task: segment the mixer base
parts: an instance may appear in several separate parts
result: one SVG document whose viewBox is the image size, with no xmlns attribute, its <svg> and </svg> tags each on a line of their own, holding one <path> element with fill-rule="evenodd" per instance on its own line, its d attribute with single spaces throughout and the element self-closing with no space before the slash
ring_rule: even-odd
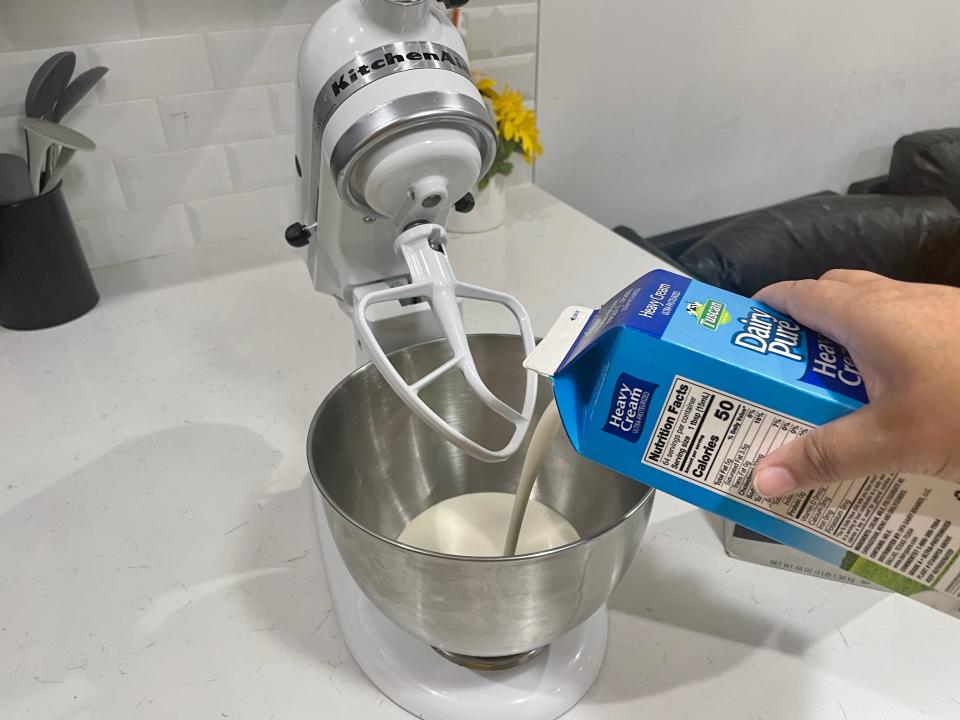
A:
<svg viewBox="0 0 960 720">
<path fill-rule="evenodd" d="M 400 628 L 381 613 L 361 591 L 349 573 L 335 545 L 327 523 L 320 494 L 313 491 L 314 510 L 328 582 L 342 636 L 355 660 L 374 685 L 399 706 L 423 720 L 447 720 L 453 717 L 463 720 L 554 720 L 576 705 L 593 684 L 601 668 L 606 647 L 608 618 L 606 607 L 542 651 L 509 669 L 479 672 L 457 664 Z"/>
</svg>

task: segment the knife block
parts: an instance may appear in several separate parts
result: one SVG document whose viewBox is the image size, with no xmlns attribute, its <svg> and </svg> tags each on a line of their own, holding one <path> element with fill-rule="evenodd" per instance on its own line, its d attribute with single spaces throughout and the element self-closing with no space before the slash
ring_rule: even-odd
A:
<svg viewBox="0 0 960 720">
<path fill-rule="evenodd" d="M 22 202 L 0 207 L 0 326 L 15 330 L 36 330 L 63 324 L 84 315 L 98 303 L 99 296 L 80 244 L 79 239 L 63 195 L 61 185 L 51 192 Z"/>
</svg>

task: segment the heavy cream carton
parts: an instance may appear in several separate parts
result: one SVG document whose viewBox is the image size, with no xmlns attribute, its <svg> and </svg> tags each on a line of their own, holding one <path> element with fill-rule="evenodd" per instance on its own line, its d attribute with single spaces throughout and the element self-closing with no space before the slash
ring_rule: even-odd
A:
<svg viewBox="0 0 960 720">
<path fill-rule="evenodd" d="M 553 379 L 554 393 L 566 431 L 577 452 L 617 471 L 883 587 L 960 617 L 960 485 L 924 477 L 892 473 L 872 476 L 768 501 L 754 491 L 751 475 L 756 463 L 781 445 L 868 403 L 862 378 L 846 349 L 762 304 L 659 269 L 637 280 L 599 309 L 568 307 L 525 366 Z"/>
</svg>

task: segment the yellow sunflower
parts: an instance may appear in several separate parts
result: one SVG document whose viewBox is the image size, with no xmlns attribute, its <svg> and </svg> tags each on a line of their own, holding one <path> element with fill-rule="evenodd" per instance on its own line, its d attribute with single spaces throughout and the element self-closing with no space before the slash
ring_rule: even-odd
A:
<svg viewBox="0 0 960 720">
<path fill-rule="evenodd" d="M 539 141 L 539 133 L 536 123 L 535 113 L 527 108 L 524 103 L 523 97 L 520 93 L 505 87 L 504 91 L 493 99 L 494 112 L 501 135 L 506 141 L 518 143 L 525 160 L 530 164 L 536 156 L 542 155 L 543 149 Z"/>
<path fill-rule="evenodd" d="M 481 95 L 491 103 L 499 135 L 501 140 L 497 155 L 497 161 L 486 178 L 480 184 L 484 187 L 491 177 L 496 174 L 510 175 L 513 165 L 507 160 L 513 152 L 520 153 L 528 163 L 532 163 L 535 157 L 542 155 L 543 148 L 540 142 L 535 113 L 526 107 L 522 94 L 505 85 L 501 91 L 496 90 L 496 81 L 486 77 L 475 80 L 477 87 Z"/>
<path fill-rule="evenodd" d="M 491 100 L 496 99 L 497 93 L 495 89 L 496 83 L 492 78 L 481 78 L 476 81 L 477 88 L 482 96 Z"/>
</svg>

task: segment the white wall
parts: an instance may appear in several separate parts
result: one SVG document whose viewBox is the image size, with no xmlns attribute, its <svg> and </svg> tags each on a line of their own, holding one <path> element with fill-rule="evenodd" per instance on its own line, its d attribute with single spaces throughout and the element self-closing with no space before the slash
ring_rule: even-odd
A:
<svg viewBox="0 0 960 720">
<path fill-rule="evenodd" d="M 111 71 L 85 104 L 66 120 L 101 146 L 96 153 L 78 156 L 65 179 L 65 192 L 91 265 L 98 266 L 171 252 L 199 243 L 219 242 L 246 235 L 281 242 L 283 228 L 293 220 L 293 82 L 299 42 L 309 26 L 333 0 L 0 0 L 0 152 L 24 152 L 18 123 L 28 82 L 38 66 L 55 51 L 67 47 L 78 54 L 78 72 L 95 65 L 107 65 Z M 515 86 L 531 98 L 534 92 L 537 3 L 512 0 L 479 0 L 470 6 L 468 42 L 476 69 Z"/>
<path fill-rule="evenodd" d="M 627 223 L 644 235 L 669 230 L 826 188 L 843 191 L 850 181 L 886 173 L 891 145 L 903 133 L 935 126 L 960 125 L 960 2 L 950 0 L 632 0 L 544 0 L 541 10 L 537 101 L 546 154 L 536 167 L 536 183 L 607 225 Z"/>
</svg>

